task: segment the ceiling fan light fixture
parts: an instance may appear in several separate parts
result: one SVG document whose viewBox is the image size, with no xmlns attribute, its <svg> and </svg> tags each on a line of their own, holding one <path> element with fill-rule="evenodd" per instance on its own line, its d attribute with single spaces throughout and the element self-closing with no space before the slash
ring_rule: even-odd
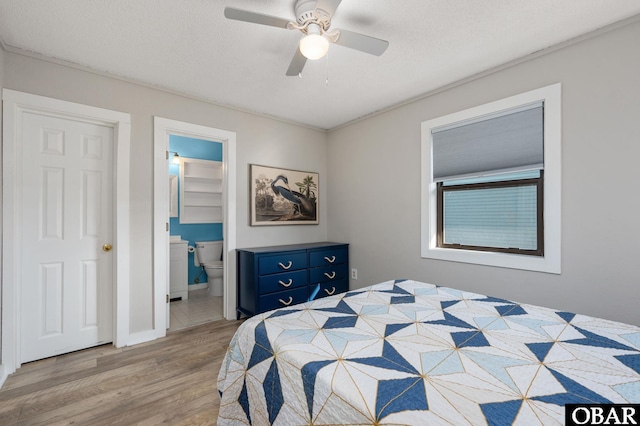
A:
<svg viewBox="0 0 640 426">
<path fill-rule="evenodd" d="M 316 24 L 309 24 L 308 28 L 307 35 L 301 39 L 299 45 L 300 51 L 307 59 L 316 60 L 325 56 L 329 48 L 329 41 L 321 35 L 320 27 Z"/>
<path fill-rule="evenodd" d="M 351 31 L 340 29 L 331 29 L 331 21 L 337 8 L 342 0 L 296 0 L 294 8 L 295 21 L 264 14 L 231 7 L 225 7 L 224 16 L 229 19 L 284 29 L 299 31 L 304 34 L 301 38 L 285 74 L 289 76 L 300 76 L 307 60 L 316 60 L 326 56 L 331 43 L 377 56 L 382 55 L 389 45 L 388 41 Z"/>
</svg>

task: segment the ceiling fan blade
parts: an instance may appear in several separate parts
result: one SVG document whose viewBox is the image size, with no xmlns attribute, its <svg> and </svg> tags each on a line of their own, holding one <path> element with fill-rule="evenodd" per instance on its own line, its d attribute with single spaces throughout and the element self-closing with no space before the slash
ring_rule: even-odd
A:
<svg viewBox="0 0 640 426">
<path fill-rule="evenodd" d="M 286 73 L 287 76 L 298 76 L 302 71 L 306 63 L 307 59 L 300 51 L 299 47 L 298 47 L 293 57 L 289 67 Z"/>
<path fill-rule="evenodd" d="M 258 13 L 227 7 L 224 10 L 224 16 L 229 19 L 237 20 L 252 23 L 282 28 L 287 29 L 290 21 L 286 19 Z"/>
<path fill-rule="evenodd" d="M 389 45 L 388 41 L 345 30 L 339 29 L 339 36 L 335 43 L 339 45 L 357 50 L 374 55 L 378 56 L 382 55 Z"/>
<path fill-rule="evenodd" d="M 330 18 L 334 14 L 337 8 L 341 2 L 341 0 L 318 0 L 315 6 L 315 9 L 320 9 L 326 12 L 329 16 Z"/>
</svg>

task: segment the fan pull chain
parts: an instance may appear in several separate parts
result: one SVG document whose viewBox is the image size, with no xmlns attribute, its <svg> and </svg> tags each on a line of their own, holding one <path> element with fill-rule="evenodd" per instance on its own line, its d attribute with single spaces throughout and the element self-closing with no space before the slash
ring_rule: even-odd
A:
<svg viewBox="0 0 640 426">
<path fill-rule="evenodd" d="M 329 54 L 327 51 L 326 58 L 326 73 L 325 86 L 329 87 Z"/>
</svg>

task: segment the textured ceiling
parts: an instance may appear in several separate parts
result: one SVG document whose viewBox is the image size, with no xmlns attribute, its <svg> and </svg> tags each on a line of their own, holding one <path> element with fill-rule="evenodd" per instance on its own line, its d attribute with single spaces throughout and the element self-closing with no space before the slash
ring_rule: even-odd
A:
<svg viewBox="0 0 640 426">
<path fill-rule="evenodd" d="M 639 0 L 343 0 L 332 20 L 332 28 L 343 28 L 387 40 L 391 43 L 383 56 L 377 57 L 335 45 L 331 46 L 328 57 L 307 63 L 302 78 L 284 76 L 300 36 L 300 32 L 229 20 L 223 17 L 224 6 L 230 6 L 294 20 L 294 0 L 0 0 L 0 36 L 8 50 L 19 49 L 73 63 L 226 105 L 323 129 L 330 129 L 421 95 L 456 81 L 640 13 Z"/>
</svg>

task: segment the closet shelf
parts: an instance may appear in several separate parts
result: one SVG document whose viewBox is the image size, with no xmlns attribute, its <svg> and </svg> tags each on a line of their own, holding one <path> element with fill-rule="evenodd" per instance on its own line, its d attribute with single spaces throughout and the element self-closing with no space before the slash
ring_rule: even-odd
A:
<svg viewBox="0 0 640 426">
<path fill-rule="evenodd" d="M 185 203 L 185 207 L 189 208 L 190 207 L 220 207 L 223 205 L 222 201 L 216 202 L 206 202 L 202 201 L 204 202 L 193 202 Z"/>
<path fill-rule="evenodd" d="M 222 162 L 181 157 L 180 180 L 180 223 L 220 223 L 223 219 L 222 201 L 223 197 Z"/>
<path fill-rule="evenodd" d="M 221 191 L 211 190 L 185 190 L 186 193 L 193 194 L 221 194 Z"/>
<path fill-rule="evenodd" d="M 221 178 L 216 178 L 206 177 L 194 175 L 185 175 L 184 178 L 186 179 L 193 180 L 197 180 L 209 182 L 219 183 L 223 182 Z"/>
</svg>

